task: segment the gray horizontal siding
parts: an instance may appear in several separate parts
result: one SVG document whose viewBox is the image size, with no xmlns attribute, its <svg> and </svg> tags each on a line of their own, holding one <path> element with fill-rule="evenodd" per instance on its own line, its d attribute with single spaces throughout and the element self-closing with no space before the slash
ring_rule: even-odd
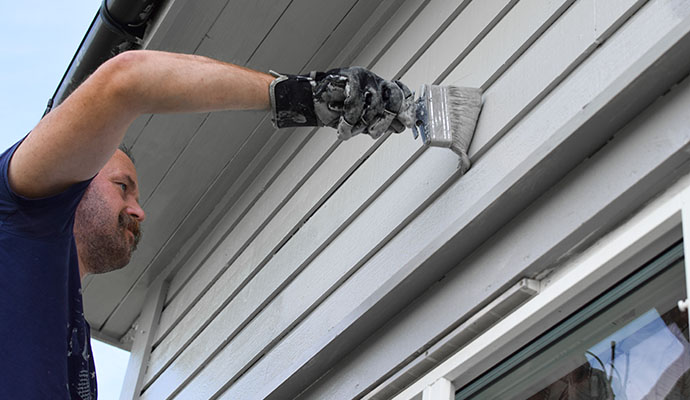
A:
<svg viewBox="0 0 690 400">
<path fill-rule="evenodd" d="M 382 2 L 362 29 L 371 32 L 370 24 L 387 21 L 374 37 L 355 37 L 347 48 L 358 49 L 352 63 L 369 67 L 381 75 L 399 77 L 413 87 L 426 82 L 483 87 L 486 100 L 471 151 L 475 166 L 463 177 L 457 176 L 457 157 L 446 149 L 423 149 L 405 133 L 374 141 L 364 136 L 340 143 L 329 129 L 294 130 L 235 203 L 207 229 L 208 237 L 175 274 L 154 344 L 142 398 L 284 398 L 297 395 L 330 368 L 330 372 L 303 394 L 303 398 L 347 398 L 365 395 L 437 337 L 522 277 L 542 271 L 590 234 L 583 226 L 613 204 L 601 229 L 614 225 L 635 202 L 617 204 L 621 192 L 636 187 L 651 194 L 669 180 L 619 179 L 601 199 L 590 195 L 591 205 L 544 238 L 526 216 L 498 231 L 559 179 L 567 181 L 580 172 L 569 172 L 671 84 L 667 82 L 656 84 L 622 112 L 622 94 L 633 86 L 630 67 L 648 68 L 652 50 L 690 14 L 690 6 L 682 2 L 617 0 L 541 1 L 407 1 L 397 7 Z M 688 138 L 683 136 L 654 155 L 645 153 L 640 166 L 654 176 L 679 162 Z M 525 231 L 525 241 L 534 236 L 539 249 L 525 253 L 504 246 L 501 236 Z M 452 268 L 452 276 L 464 276 L 435 287 L 403 315 L 392 316 Z M 608 155 L 601 162 L 613 163 L 612 175 L 627 166 L 619 156 Z M 571 186 L 586 190 L 601 181 L 593 179 Z M 530 214 L 551 210 L 541 198 Z M 472 260 L 482 254 L 499 259 L 490 262 Z M 448 310 L 441 299 L 461 302 Z M 416 307 L 435 316 L 426 320 Z M 607 145 L 612 153 L 623 144 Z"/>
</svg>

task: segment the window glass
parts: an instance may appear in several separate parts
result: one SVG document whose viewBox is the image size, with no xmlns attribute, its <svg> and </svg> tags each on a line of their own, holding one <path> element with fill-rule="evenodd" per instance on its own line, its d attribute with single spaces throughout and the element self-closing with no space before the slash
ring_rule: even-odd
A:
<svg viewBox="0 0 690 400">
<path fill-rule="evenodd" d="M 680 243 L 646 267 L 621 283 L 479 379 L 457 393 L 456 399 L 510 399 L 553 400 L 618 399 L 622 400 L 653 399 L 690 399 L 690 346 L 688 342 L 688 313 L 679 311 L 677 301 L 685 298 L 685 274 Z"/>
</svg>

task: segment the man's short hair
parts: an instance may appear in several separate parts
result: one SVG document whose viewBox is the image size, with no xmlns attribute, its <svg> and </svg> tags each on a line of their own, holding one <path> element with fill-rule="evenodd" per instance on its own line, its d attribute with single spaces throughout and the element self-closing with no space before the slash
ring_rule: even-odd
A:
<svg viewBox="0 0 690 400">
<path fill-rule="evenodd" d="M 130 148 L 128 147 L 123 143 L 121 143 L 118 148 L 121 151 L 127 155 L 130 160 L 131 160 L 134 165 L 135 163 L 135 161 Z"/>
</svg>

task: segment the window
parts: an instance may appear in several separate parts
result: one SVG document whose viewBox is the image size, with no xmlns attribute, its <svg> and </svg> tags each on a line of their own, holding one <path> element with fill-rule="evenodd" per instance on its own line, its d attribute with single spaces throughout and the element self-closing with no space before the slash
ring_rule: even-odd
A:
<svg viewBox="0 0 690 400">
<path fill-rule="evenodd" d="M 679 243 L 642 269 L 611 289 L 591 303 L 471 384 L 458 391 L 455 399 L 518 399 L 541 400 L 580 399 L 690 399 L 690 345 L 688 341 L 688 314 L 679 310 L 677 300 L 685 297 L 685 271 L 683 261 L 683 245 Z"/>
</svg>

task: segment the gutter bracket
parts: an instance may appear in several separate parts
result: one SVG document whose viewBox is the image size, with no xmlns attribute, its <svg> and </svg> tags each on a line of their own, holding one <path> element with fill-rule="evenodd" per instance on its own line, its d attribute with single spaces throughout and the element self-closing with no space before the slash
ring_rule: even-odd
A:
<svg viewBox="0 0 690 400">
<path fill-rule="evenodd" d="M 110 12 L 107 5 L 107 0 L 103 0 L 102 4 L 99 11 L 99 15 L 107 26 L 109 28 L 116 33 L 122 35 L 124 39 L 139 46 L 143 45 L 144 28 L 143 26 L 136 28 L 137 33 L 133 33 L 115 19 Z"/>
</svg>

